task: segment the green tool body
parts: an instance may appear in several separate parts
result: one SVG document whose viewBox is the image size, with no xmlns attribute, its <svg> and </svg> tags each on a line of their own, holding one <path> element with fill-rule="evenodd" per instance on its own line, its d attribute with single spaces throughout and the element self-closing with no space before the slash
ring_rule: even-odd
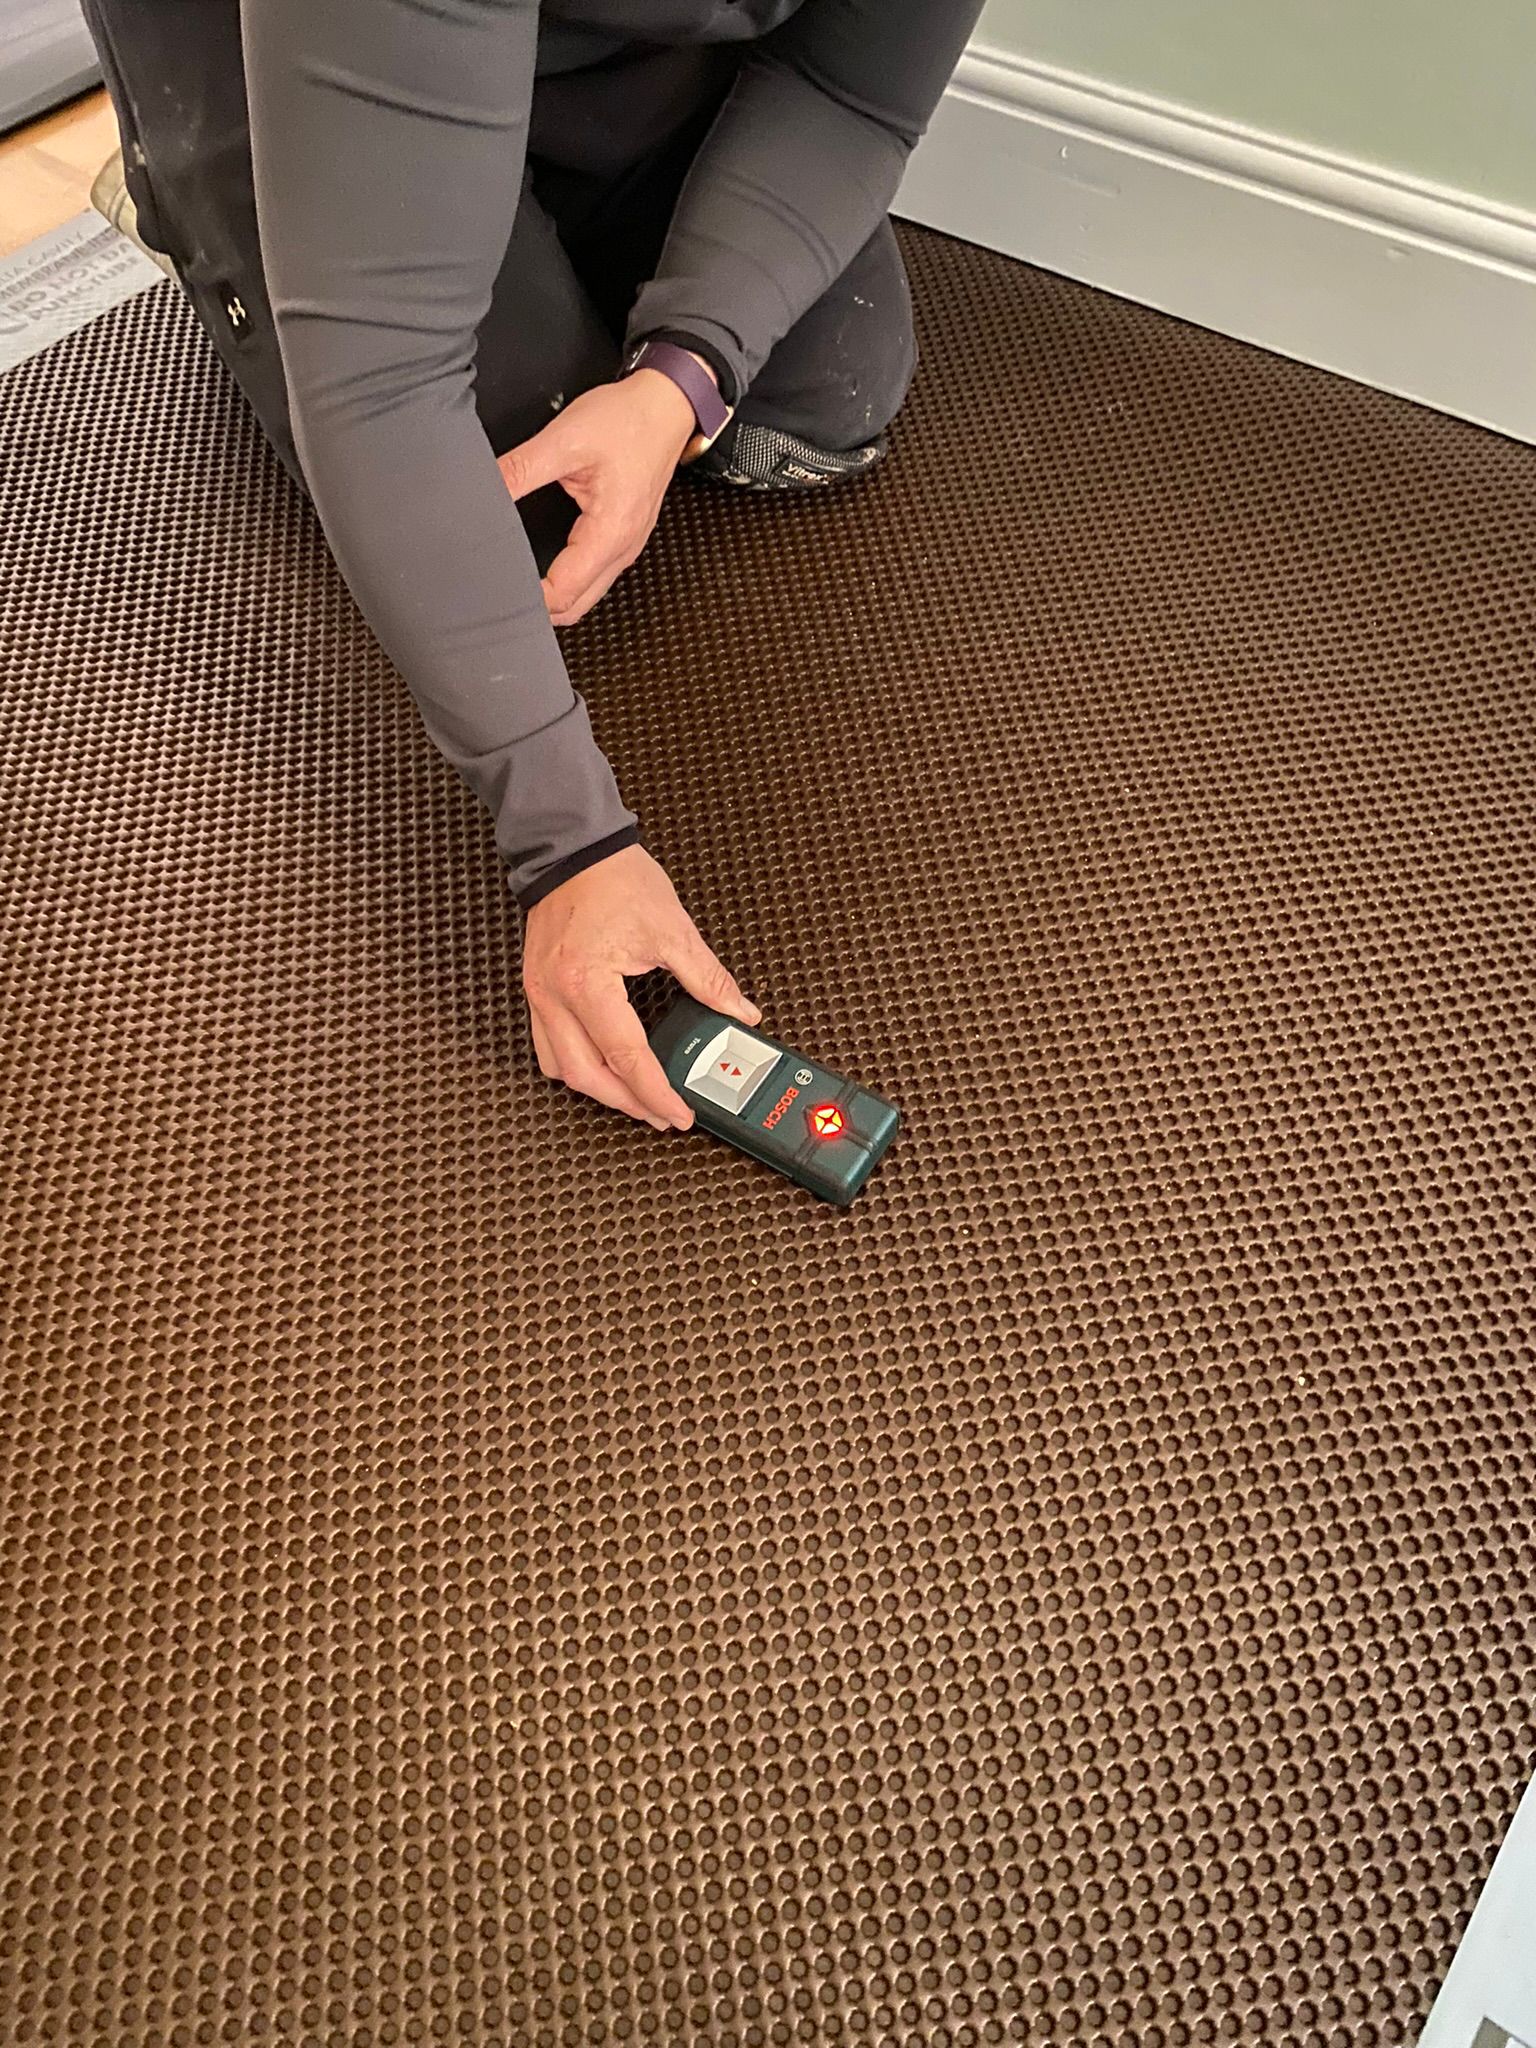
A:
<svg viewBox="0 0 1536 2048">
<path fill-rule="evenodd" d="M 893 1104 L 763 1034 L 685 996 L 678 999 L 649 1036 L 669 1080 L 693 1109 L 698 1124 L 824 1199 L 843 1206 L 851 1203 L 896 1134 L 900 1114 Z"/>
</svg>

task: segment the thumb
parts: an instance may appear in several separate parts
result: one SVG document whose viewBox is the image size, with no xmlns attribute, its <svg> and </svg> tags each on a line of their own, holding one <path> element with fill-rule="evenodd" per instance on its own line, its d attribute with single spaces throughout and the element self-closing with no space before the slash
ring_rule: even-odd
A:
<svg viewBox="0 0 1536 2048">
<path fill-rule="evenodd" d="M 658 964 L 668 968 L 688 993 L 707 1006 L 732 1016 L 750 1027 L 761 1023 L 762 1011 L 741 990 L 734 978 L 709 948 L 695 928 L 679 945 L 665 950 Z"/>
<path fill-rule="evenodd" d="M 572 468 L 571 455 L 558 420 L 499 457 L 498 466 L 509 493 L 516 501 L 551 483 L 558 482 Z"/>
</svg>

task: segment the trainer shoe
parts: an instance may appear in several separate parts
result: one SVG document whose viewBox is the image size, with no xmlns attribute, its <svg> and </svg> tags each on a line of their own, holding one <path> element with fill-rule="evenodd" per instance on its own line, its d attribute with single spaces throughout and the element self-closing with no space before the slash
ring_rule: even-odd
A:
<svg viewBox="0 0 1536 2048">
<path fill-rule="evenodd" d="M 712 446 L 685 468 L 685 474 L 756 491 L 815 489 L 865 476 L 887 455 L 889 443 L 884 435 L 861 447 L 839 451 L 823 450 L 783 430 L 739 420 L 730 423 Z"/>
</svg>

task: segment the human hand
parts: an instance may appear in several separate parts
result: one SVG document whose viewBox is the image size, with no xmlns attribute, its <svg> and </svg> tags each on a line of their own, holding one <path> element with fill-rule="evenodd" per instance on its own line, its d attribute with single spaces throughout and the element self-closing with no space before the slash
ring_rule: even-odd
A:
<svg viewBox="0 0 1536 2048">
<path fill-rule="evenodd" d="M 537 434 L 500 457 L 499 466 L 511 495 L 517 500 L 550 483 L 559 483 L 581 510 L 566 544 L 541 582 L 552 623 L 567 626 L 583 617 L 641 552 L 654 527 L 667 486 L 696 427 L 693 410 L 680 388 L 658 370 L 642 369 L 627 377 L 580 394 Z"/>
<path fill-rule="evenodd" d="M 624 978 L 665 966 L 697 1000 L 755 1027 L 762 1015 L 705 943 L 660 865 L 641 847 L 631 846 L 600 860 L 551 891 L 529 910 L 525 923 L 523 977 L 539 1066 L 544 1075 L 659 1129 L 691 1127 L 694 1112 L 667 1080 L 626 993 Z"/>
</svg>

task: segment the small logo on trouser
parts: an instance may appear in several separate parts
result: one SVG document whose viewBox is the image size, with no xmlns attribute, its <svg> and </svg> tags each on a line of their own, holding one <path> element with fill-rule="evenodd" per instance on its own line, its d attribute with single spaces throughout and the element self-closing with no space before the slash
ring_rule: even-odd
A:
<svg viewBox="0 0 1536 2048">
<path fill-rule="evenodd" d="M 215 288 L 228 324 L 233 334 L 240 339 L 245 339 L 252 325 L 252 317 L 241 295 L 231 282 L 219 282 Z"/>
</svg>

